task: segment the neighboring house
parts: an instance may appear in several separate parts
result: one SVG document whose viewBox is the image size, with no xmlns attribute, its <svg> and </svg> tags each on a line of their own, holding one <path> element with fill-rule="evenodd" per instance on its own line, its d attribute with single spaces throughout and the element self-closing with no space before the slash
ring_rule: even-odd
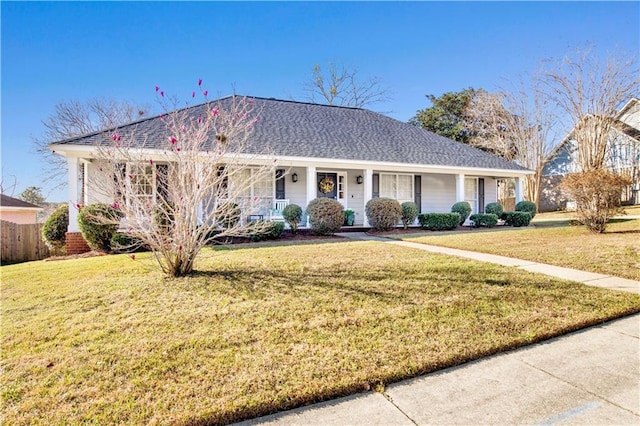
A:
<svg viewBox="0 0 640 426">
<path fill-rule="evenodd" d="M 630 176 L 634 183 L 623 191 L 621 198 L 623 205 L 640 204 L 640 101 L 636 98 L 632 98 L 615 116 L 615 122 L 609 140 L 610 156 L 607 167 L 611 170 Z M 560 189 L 559 184 L 566 175 L 578 171 L 576 163 L 576 146 L 571 131 L 554 150 L 543 170 L 543 176 L 541 198 L 539 205 L 540 211 L 570 210 L 575 208 L 575 203 L 567 199 Z"/>
<path fill-rule="evenodd" d="M 2 194 L 0 196 L 0 220 L 11 222 L 18 224 L 33 224 L 37 223 L 37 213 L 43 210 L 42 207 Z"/>
<path fill-rule="evenodd" d="M 365 109 L 251 97 L 261 115 L 250 138 L 253 146 L 269 146 L 277 164 L 277 171 L 271 179 L 255 184 L 252 194 L 264 200 L 265 211 L 247 213 L 268 215 L 266 210 L 294 203 L 305 209 L 309 202 L 317 197 L 330 197 L 339 201 L 344 207 L 355 211 L 355 223 L 366 226 L 365 205 L 372 197 L 389 197 L 401 201 L 415 201 L 422 212 L 449 212 L 455 201 L 470 201 L 474 212 L 481 212 L 486 204 L 497 200 L 497 180 L 514 177 L 518 183 L 517 198 L 521 200 L 521 179 L 532 172 L 518 165 L 469 146 Z M 92 181 L 99 166 L 96 156 L 96 146 L 104 140 L 106 132 L 98 132 L 52 144 L 50 148 L 67 159 L 69 170 L 69 201 L 73 206 L 77 203 L 108 202 L 92 190 Z M 159 162 L 162 158 L 161 153 L 166 144 L 165 125 L 159 117 L 150 117 L 118 128 L 119 133 L 135 132 L 146 136 L 140 143 L 152 155 L 156 150 Z M 200 116 L 207 105 L 203 104 L 185 109 L 194 117 Z M 69 232 L 77 232 L 76 211 L 72 208 L 70 212 Z M 155 179 L 154 167 L 163 167 L 154 161 L 154 166 L 147 168 L 151 182 Z M 224 105 L 233 100 L 229 97 L 214 102 Z M 157 197 L 157 188 L 150 188 L 150 197 Z"/>
</svg>

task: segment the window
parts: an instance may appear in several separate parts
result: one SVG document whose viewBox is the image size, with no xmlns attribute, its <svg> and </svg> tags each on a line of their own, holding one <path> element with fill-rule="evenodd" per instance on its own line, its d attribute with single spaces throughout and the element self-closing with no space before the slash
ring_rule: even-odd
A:
<svg viewBox="0 0 640 426">
<path fill-rule="evenodd" d="M 407 174 L 393 174 L 381 173 L 379 180 L 380 180 L 379 187 L 380 192 L 379 196 L 395 199 L 402 203 L 408 201 L 413 201 L 414 197 L 414 190 L 413 186 L 414 182 L 414 176 Z"/>
<path fill-rule="evenodd" d="M 154 187 L 155 177 L 155 167 L 151 165 L 129 164 L 129 172 L 131 183 L 132 194 L 140 199 L 146 199 L 150 202 L 154 201 L 155 195 Z"/>
<path fill-rule="evenodd" d="M 478 212 L 477 203 L 478 205 L 478 182 L 477 178 L 465 178 L 465 201 L 470 204 L 472 209 L 472 213 Z"/>
</svg>

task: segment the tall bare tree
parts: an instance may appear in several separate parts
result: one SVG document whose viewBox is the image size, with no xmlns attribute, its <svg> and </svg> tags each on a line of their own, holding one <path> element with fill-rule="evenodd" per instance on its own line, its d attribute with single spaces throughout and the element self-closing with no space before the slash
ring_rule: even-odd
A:
<svg viewBox="0 0 640 426">
<path fill-rule="evenodd" d="M 543 169 L 552 149 L 552 133 L 555 129 L 556 115 L 549 105 L 543 85 L 537 76 L 526 81 L 522 80 L 512 85 L 510 90 L 505 89 L 498 93 L 490 93 L 483 90 L 478 91 L 472 99 L 466 112 L 466 119 L 471 131 L 471 145 L 476 146 L 519 164 L 534 171 L 534 175 L 528 175 L 524 182 L 524 198 L 537 204 L 540 198 Z"/>
<path fill-rule="evenodd" d="M 108 134 L 96 160 L 100 178 L 93 181 L 95 188 L 105 198 L 114 200 L 114 206 L 121 212 L 129 233 L 134 239 L 151 248 L 162 270 L 169 276 L 184 276 L 192 272 L 197 254 L 208 243 L 225 236 L 247 235 L 261 231 L 271 224 L 260 222 L 247 227 L 240 215 L 271 204 L 272 188 L 276 164 L 266 148 L 259 149 L 251 145 L 250 135 L 258 121 L 259 114 L 252 99 L 233 97 L 228 99 L 170 111 L 161 116 L 162 126 L 155 136 L 162 135 L 160 147 L 136 131 L 136 125 L 123 127 Z M 156 146 L 152 150 L 140 148 L 140 139 L 143 146 Z M 119 225 L 120 218 L 105 218 Z"/>
<path fill-rule="evenodd" d="M 549 68 L 545 73 L 545 82 L 549 89 L 550 97 L 569 118 L 568 126 L 571 131 L 570 137 L 575 143 L 579 171 L 599 170 L 605 168 L 609 159 L 611 145 L 609 141 L 611 131 L 614 125 L 616 113 L 622 104 L 638 94 L 640 85 L 637 57 L 630 55 L 610 55 L 603 60 L 589 50 L 578 50 L 573 55 L 568 55 L 558 62 L 548 64 Z"/>
<path fill-rule="evenodd" d="M 324 102 L 330 105 L 344 106 L 361 108 L 384 102 L 389 100 L 387 89 L 383 87 L 381 80 L 377 77 L 361 78 L 356 69 L 333 63 L 328 63 L 325 69 L 318 64 L 314 65 L 313 71 L 309 81 L 305 83 L 304 89 L 307 94 L 306 99 L 311 102 Z"/>
<path fill-rule="evenodd" d="M 148 113 L 149 108 L 138 106 L 126 101 L 117 101 L 110 99 L 93 99 L 86 102 L 75 100 L 64 101 L 55 105 L 54 112 L 42 122 L 45 128 L 44 133 L 40 136 L 33 137 L 33 142 L 37 153 L 41 154 L 47 163 L 47 167 L 44 171 L 44 181 L 48 183 L 55 189 L 66 185 L 67 167 L 65 158 L 55 154 L 47 147 L 50 143 L 118 126 L 142 117 Z"/>
</svg>

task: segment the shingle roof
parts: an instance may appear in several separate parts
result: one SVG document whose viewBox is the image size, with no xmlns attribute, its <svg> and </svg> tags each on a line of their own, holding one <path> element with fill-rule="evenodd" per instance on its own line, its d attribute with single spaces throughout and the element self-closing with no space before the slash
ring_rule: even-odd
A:
<svg viewBox="0 0 640 426">
<path fill-rule="evenodd" d="M 29 208 L 34 209 L 43 209 L 36 205 L 26 202 L 22 200 L 11 197 L 4 194 L 0 194 L 0 206 L 5 207 Z"/>
<path fill-rule="evenodd" d="M 375 112 L 358 108 L 332 106 L 268 98 L 252 98 L 260 115 L 251 138 L 251 145 L 255 147 L 269 146 L 275 156 L 302 157 L 446 166 L 496 169 L 520 171 L 527 169 L 480 150 Z M 165 124 L 157 116 L 145 119 L 118 128 L 118 133 L 124 135 L 132 131 L 137 137 L 136 146 L 148 148 L 165 148 L 167 139 Z M 105 132 L 95 133 L 58 142 L 62 145 L 99 145 L 104 138 Z M 202 116 L 206 103 L 184 109 L 194 117 Z M 222 107 L 232 101 L 231 96 L 213 102 L 220 103 Z"/>
</svg>

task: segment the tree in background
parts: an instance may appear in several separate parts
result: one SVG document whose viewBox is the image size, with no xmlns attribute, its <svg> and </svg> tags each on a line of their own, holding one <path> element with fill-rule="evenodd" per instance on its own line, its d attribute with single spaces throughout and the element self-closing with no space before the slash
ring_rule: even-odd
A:
<svg viewBox="0 0 640 426">
<path fill-rule="evenodd" d="M 164 99 L 164 92 L 160 91 L 161 102 L 166 113 L 159 118 L 163 122 L 162 151 L 150 153 L 134 147 L 133 141 L 137 137 L 145 139 L 145 135 L 136 134 L 134 125 L 112 130 L 100 150 L 97 161 L 101 178 L 93 180 L 101 187 L 96 189 L 113 199 L 114 205 L 122 214 L 131 239 L 150 248 L 164 273 L 175 278 L 192 273 L 197 254 L 206 245 L 225 236 L 245 236 L 262 232 L 269 226 L 269 222 L 253 223 L 251 227 L 244 226 L 240 213 L 259 209 L 265 199 L 250 194 L 253 184 L 274 180 L 275 162 L 267 151 L 247 155 L 250 136 L 258 120 L 253 99 L 234 97 L 223 102 L 213 101 L 191 108 L 172 109 Z M 157 184 L 157 196 L 154 200 L 149 191 Z"/>
<path fill-rule="evenodd" d="M 319 64 L 314 65 L 313 71 L 309 81 L 305 84 L 304 89 L 307 94 L 306 99 L 312 103 L 323 102 L 330 105 L 364 108 L 388 100 L 387 89 L 383 87 L 380 78 L 374 77 L 364 79 L 360 77 L 357 70 L 343 65 L 337 65 L 329 62 L 324 70 Z"/>
<path fill-rule="evenodd" d="M 573 54 L 565 56 L 562 60 L 548 63 L 544 81 L 548 88 L 549 97 L 568 117 L 567 128 L 571 130 L 570 138 L 575 142 L 576 154 L 576 161 L 580 171 L 599 170 L 606 167 L 610 156 L 610 136 L 615 123 L 615 117 L 620 107 L 631 98 L 638 95 L 640 87 L 639 71 L 636 64 L 637 59 L 630 55 L 610 55 L 603 61 L 588 50 L 578 50 Z"/>
<path fill-rule="evenodd" d="M 547 99 L 543 84 L 537 75 L 526 81 L 522 80 L 509 90 L 503 90 L 498 93 L 490 93 L 483 90 L 476 91 L 465 112 L 465 120 L 470 131 L 470 144 L 511 161 L 515 161 L 520 165 L 534 171 L 534 175 L 528 175 L 524 182 L 524 198 L 537 204 L 540 198 L 543 170 L 553 147 L 552 133 L 555 128 L 556 116 Z"/>
<path fill-rule="evenodd" d="M 471 137 L 471 132 L 466 121 L 465 113 L 478 90 L 470 87 L 459 92 L 449 92 L 442 94 L 439 98 L 431 94 L 427 96 L 433 106 L 417 111 L 415 116 L 410 119 L 409 123 L 443 136 L 463 143 L 468 144 Z"/>
<path fill-rule="evenodd" d="M 594 232 L 604 232 L 607 220 L 619 206 L 623 184 L 629 180 L 605 173 L 611 162 L 612 132 L 616 124 L 615 117 L 621 105 L 639 93 L 640 81 L 636 58 L 631 55 L 610 55 L 603 61 L 591 52 L 579 50 L 559 61 L 548 63 L 544 81 L 547 86 L 550 99 L 569 117 L 568 128 L 572 129 L 569 135 L 570 140 L 574 143 L 577 172 L 574 176 L 569 175 L 563 183 L 563 187 L 576 201 L 579 220 Z M 617 192 L 617 203 L 610 197 Z"/>
<path fill-rule="evenodd" d="M 25 190 L 21 192 L 18 198 L 26 202 L 43 207 L 44 207 L 46 203 L 46 199 L 42 194 L 42 190 L 40 187 L 30 186 L 25 189 Z"/>
<path fill-rule="evenodd" d="M 48 147 L 51 143 L 74 137 L 115 127 L 145 116 L 148 111 L 148 107 L 140 107 L 125 101 L 117 101 L 109 99 L 95 99 L 84 102 L 77 100 L 71 100 L 58 103 L 55 107 L 54 113 L 42 122 L 45 129 L 43 136 L 33 138 L 33 142 L 38 153 L 42 155 L 48 165 L 44 172 L 44 181 L 50 183 L 54 188 L 61 187 L 67 184 L 67 166 L 65 158 L 52 152 Z"/>
</svg>

